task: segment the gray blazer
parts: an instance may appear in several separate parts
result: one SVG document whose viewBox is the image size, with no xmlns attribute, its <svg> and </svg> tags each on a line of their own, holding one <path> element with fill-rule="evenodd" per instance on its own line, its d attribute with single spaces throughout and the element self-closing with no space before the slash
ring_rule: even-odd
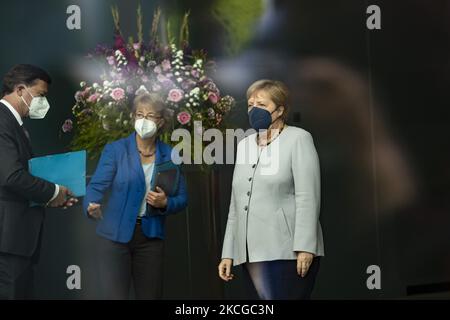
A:
<svg viewBox="0 0 450 320">
<path fill-rule="evenodd" d="M 312 253 L 317 256 L 324 256 L 323 240 L 321 226 L 319 222 L 320 202 L 320 173 L 318 156 L 310 133 L 298 127 L 287 126 L 274 141 L 266 147 L 258 147 L 256 140 L 256 133 L 248 136 L 239 142 L 237 149 L 236 163 L 233 176 L 231 200 L 223 246 L 222 257 L 233 259 L 233 264 L 237 265 L 247 262 L 246 243 L 248 247 L 248 262 L 296 259 L 295 251 L 303 251 Z"/>
</svg>

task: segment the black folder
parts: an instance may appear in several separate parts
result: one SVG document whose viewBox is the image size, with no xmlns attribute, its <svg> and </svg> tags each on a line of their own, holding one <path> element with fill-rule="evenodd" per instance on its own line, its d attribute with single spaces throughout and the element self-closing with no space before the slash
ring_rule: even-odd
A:
<svg viewBox="0 0 450 320">
<path fill-rule="evenodd" d="M 180 176 L 180 167 L 172 162 L 173 161 L 169 161 L 156 165 L 155 166 L 155 171 L 153 179 L 152 178 L 151 189 L 152 191 L 156 191 L 157 186 L 163 190 L 168 197 L 176 194 L 177 192 Z M 164 212 L 148 204 L 147 205 L 147 215 L 152 216 L 164 214 Z"/>
</svg>

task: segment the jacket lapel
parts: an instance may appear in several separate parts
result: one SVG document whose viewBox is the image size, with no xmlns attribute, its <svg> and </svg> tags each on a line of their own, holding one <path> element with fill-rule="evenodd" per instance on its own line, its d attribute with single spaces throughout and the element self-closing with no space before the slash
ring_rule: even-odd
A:
<svg viewBox="0 0 450 320">
<path fill-rule="evenodd" d="M 9 121 L 13 122 L 15 127 L 18 132 L 20 139 L 22 142 L 27 148 L 27 150 L 29 154 L 30 159 L 33 155 L 32 149 L 30 141 L 25 134 L 24 130 L 17 121 L 17 120 L 14 116 L 10 111 L 7 106 L 6 106 L 2 103 L 0 103 L 0 110 L 8 119 L 9 117 Z"/>
<path fill-rule="evenodd" d="M 141 184 L 145 184 L 145 179 L 144 174 L 141 163 L 139 154 L 138 152 L 136 140 L 135 133 L 133 133 L 127 138 L 128 140 L 128 156 L 129 162 L 131 166 L 131 170 L 135 179 L 132 179 L 137 181 Z"/>
<path fill-rule="evenodd" d="M 153 186 L 154 181 L 155 177 L 158 173 L 160 170 L 161 166 L 162 166 L 170 160 L 170 155 L 165 146 L 158 138 L 156 142 L 155 164 L 151 180 L 151 185 Z"/>
<path fill-rule="evenodd" d="M 156 147 L 155 162 L 155 166 L 168 161 L 167 157 L 167 153 L 162 142 L 158 139 L 156 141 Z"/>
</svg>

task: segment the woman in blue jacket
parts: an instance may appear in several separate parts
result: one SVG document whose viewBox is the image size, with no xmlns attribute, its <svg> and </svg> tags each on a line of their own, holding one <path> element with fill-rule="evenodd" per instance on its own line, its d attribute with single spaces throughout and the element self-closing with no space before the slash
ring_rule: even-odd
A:
<svg viewBox="0 0 450 320">
<path fill-rule="evenodd" d="M 180 168 L 171 161 L 172 147 L 157 139 L 168 119 L 163 103 L 156 95 L 146 93 L 136 97 L 133 103 L 133 120 L 136 132 L 125 138 L 106 145 L 103 151 L 96 170 L 88 186 L 84 202 L 84 212 L 91 218 L 98 220 L 97 233 L 100 237 L 99 253 L 100 279 L 105 298 L 110 299 L 127 299 L 132 280 L 136 299 L 159 299 L 162 295 L 162 271 L 164 239 L 164 223 L 167 215 L 181 211 L 187 206 L 187 197 L 185 181 Z M 164 176 L 164 171 L 169 169 L 176 174 L 170 174 L 169 183 L 173 185 L 172 190 L 164 190 L 157 185 L 156 175 Z M 101 204 L 107 192 L 111 193 L 104 209 Z"/>
</svg>

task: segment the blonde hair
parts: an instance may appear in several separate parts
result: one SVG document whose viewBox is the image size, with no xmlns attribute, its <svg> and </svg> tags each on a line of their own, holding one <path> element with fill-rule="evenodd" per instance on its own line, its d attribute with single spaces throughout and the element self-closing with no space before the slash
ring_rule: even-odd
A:
<svg viewBox="0 0 450 320">
<path fill-rule="evenodd" d="M 164 102 L 158 94 L 152 93 L 145 93 L 136 96 L 133 101 L 132 110 L 134 116 L 139 105 L 149 105 L 153 106 L 156 112 L 160 114 L 164 121 L 163 126 L 158 129 L 158 134 L 160 134 L 167 129 L 170 123 L 171 118 L 172 114 L 168 111 Z"/>
<path fill-rule="evenodd" d="M 274 102 L 277 107 L 281 106 L 285 107 L 283 113 L 281 116 L 284 122 L 286 120 L 288 115 L 289 107 L 289 89 L 285 84 L 280 81 L 267 79 L 263 79 L 255 82 L 251 84 L 247 91 L 246 95 L 248 100 L 255 93 L 259 91 L 263 91 L 267 93 L 272 101 Z"/>
</svg>

